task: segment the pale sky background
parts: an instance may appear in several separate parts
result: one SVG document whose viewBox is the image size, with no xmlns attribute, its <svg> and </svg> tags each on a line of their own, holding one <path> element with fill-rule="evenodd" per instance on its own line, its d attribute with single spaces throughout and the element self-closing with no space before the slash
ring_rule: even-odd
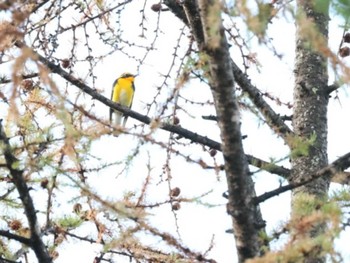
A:
<svg viewBox="0 0 350 263">
<path fill-rule="evenodd" d="M 208 248 L 213 235 L 215 245 L 207 257 L 215 259 L 219 263 L 236 262 L 234 237 L 224 231 L 231 228 L 231 221 L 225 210 L 226 200 L 221 196 L 227 187 L 223 172 L 217 176 L 212 170 L 203 170 L 195 164 L 188 163 L 181 157 L 172 156 L 171 161 L 172 187 L 181 187 L 181 197 L 194 198 L 211 191 L 202 201 L 216 206 L 211 208 L 196 204 L 182 204 L 180 210 L 176 212 L 181 240 L 194 251 L 204 252 Z M 171 12 L 162 12 L 160 18 L 161 31 L 155 45 L 158 50 L 150 52 L 145 62 L 139 69 L 136 62 L 117 52 L 102 61 L 94 69 L 96 80 L 96 86 L 106 97 L 110 96 L 112 82 L 123 72 L 138 73 L 133 109 L 141 113 L 145 113 L 145 104 L 152 101 L 157 87 L 162 81 L 161 74 L 167 74 L 182 24 Z M 282 19 L 269 26 L 268 36 L 274 39 L 274 45 L 279 53 L 284 55 L 282 61 L 254 41 L 250 43 L 251 50 L 257 53 L 257 58 L 261 65 L 258 72 L 253 65 L 248 72 L 252 81 L 260 90 L 269 92 L 284 102 L 292 102 L 294 54 L 294 23 Z M 152 184 L 145 199 L 151 203 L 168 198 L 168 184 L 161 181 L 162 167 L 166 160 L 165 151 L 156 145 L 147 144 L 141 148 L 138 158 L 136 157 L 127 171 L 119 175 L 121 168 L 113 166 L 98 174 L 90 173 L 87 181 L 98 193 L 102 193 L 107 199 L 120 200 L 126 192 L 137 192 L 141 188 L 147 174 L 146 161 L 149 155 L 152 169 Z M 265 125 L 250 113 L 242 111 L 242 134 L 247 134 L 248 138 L 244 142 L 245 152 L 266 160 L 283 157 L 288 154 L 288 148 Z M 329 107 L 329 162 L 349 151 L 350 142 L 348 134 L 350 125 L 347 120 L 349 115 L 349 95 L 345 86 L 338 91 L 340 100 L 330 99 Z M 91 152 L 106 163 L 121 160 L 133 151 L 138 143 L 138 138 L 122 135 L 116 138 L 112 136 L 104 136 L 92 144 Z M 179 101 L 193 117 L 178 111 L 182 126 L 219 142 L 219 130 L 214 122 L 203 120 L 200 116 L 214 114 L 213 107 L 185 104 Z M 92 262 L 101 247 L 97 245 L 91 245 L 85 242 L 76 242 L 68 237 L 69 242 L 58 250 L 60 256 L 55 262 L 61 263 L 70 262 Z M 129 15 L 122 16 L 121 27 L 129 25 L 122 35 L 127 39 L 133 40 L 137 43 L 146 45 L 153 40 L 151 32 L 156 28 L 157 14 L 150 10 L 151 2 L 146 5 L 146 13 L 148 31 L 146 40 L 139 37 L 141 16 L 138 12 L 131 20 Z M 289 192 L 261 203 L 263 217 L 267 222 L 268 231 L 288 220 L 289 210 Z M 168 204 L 151 211 L 150 224 L 164 231 L 177 235 L 174 226 L 174 217 Z M 181 90 L 181 95 L 189 99 L 204 102 L 212 98 L 209 88 L 195 80 L 185 85 Z M 260 173 L 255 176 L 257 194 L 274 189 L 279 186 L 278 177 L 267 173 Z M 192 144 L 181 150 L 195 160 L 201 158 L 212 165 L 212 160 L 208 153 L 204 153 L 200 145 Z M 342 29 L 337 26 L 338 21 L 331 21 L 330 32 L 330 42 L 332 50 L 336 53 L 342 34 Z M 58 200 L 62 200 L 60 204 L 55 204 L 62 211 L 71 211 L 72 205 L 71 199 L 77 194 L 56 191 Z M 346 245 L 349 240 L 349 231 L 345 231 L 337 244 L 337 248 L 344 256 L 344 262 L 350 261 L 350 255 Z M 94 109 L 97 115 L 108 119 L 109 109 L 96 101 Z M 161 241 L 148 236 L 140 236 L 140 240 L 145 240 L 154 246 L 164 246 Z M 154 138 L 159 141 L 167 141 L 169 133 L 160 130 L 155 132 Z M 45 208 L 45 200 L 40 200 L 40 192 L 32 191 L 37 207 Z M 87 235 L 91 230 L 91 225 L 86 223 L 76 234 Z M 175 85 L 169 81 L 169 88 L 162 90 L 161 97 L 167 98 Z M 86 67 L 77 67 L 74 73 L 83 79 L 86 75 Z M 91 28 L 90 40 L 94 49 L 98 50 L 99 44 Z M 140 9 L 138 1 L 126 7 L 125 13 Z M 182 42 L 179 54 L 184 54 L 188 33 L 186 30 Z M 285 106 L 273 108 L 282 115 L 292 113 Z M 126 50 L 138 57 L 145 51 L 131 48 Z M 64 58 L 71 53 L 61 45 L 59 53 Z M 127 127 L 140 124 L 135 120 L 128 118 Z M 60 36 L 61 44 L 70 39 L 71 34 Z M 90 106 L 92 102 L 89 96 L 85 96 L 80 99 Z M 60 77 L 54 76 L 58 85 L 66 86 Z M 149 116 L 157 116 L 159 109 L 152 108 Z M 86 56 L 83 48 L 77 55 L 83 60 Z M 241 56 L 236 50 L 232 49 L 234 59 Z M 116 262 L 129 262 L 128 258 L 122 257 Z M 221 165 L 222 159 L 219 153 L 215 158 Z M 73 18 L 64 22 L 68 25 L 78 18 Z M 93 161 L 89 161 L 89 168 L 97 164 Z M 330 82 L 334 81 L 330 70 Z M 282 164 L 288 168 L 288 160 Z M 282 243 L 276 243 L 273 247 L 279 247 Z M 340 187 L 332 185 L 332 190 Z M 0 118 L 4 115 L 0 111 Z M 70 95 L 74 96 L 75 90 Z"/>
</svg>

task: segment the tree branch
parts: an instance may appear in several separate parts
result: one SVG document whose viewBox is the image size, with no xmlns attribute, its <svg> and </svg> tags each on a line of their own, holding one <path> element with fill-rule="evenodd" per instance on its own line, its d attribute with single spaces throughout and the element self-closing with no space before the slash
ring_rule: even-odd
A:
<svg viewBox="0 0 350 263">
<path fill-rule="evenodd" d="M 188 22 L 187 26 L 192 29 L 192 33 L 198 45 L 203 44 L 204 42 L 204 34 L 201 22 L 200 21 L 201 17 L 198 11 L 197 1 L 189 0 L 185 0 L 183 3 L 183 9 L 185 12 L 186 17 Z"/>
<path fill-rule="evenodd" d="M 326 89 L 325 93 L 329 95 L 330 94 L 334 91 L 340 88 L 340 85 L 338 83 L 334 83 L 330 85 L 329 85 L 324 89 Z"/>
<path fill-rule="evenodd" d="M 290 183 L 290 184 L 283 186 L 280 187 L 276 189 L 265 193 L 255 198 L 255 203 L 258 204 L 265 201 L 270 198 L 278 195 L 287 191 L 292 190 L 299 187 L 307 184 L 319 178 L 324 177 L 331 177 L 343 172 L 346 169 L 350 167 L 350 152 L 339 158 L 338 158 L 338 159 L 329 165 L 325 167 L 313 174 L 309 177 L 305 179 L 302 178 L 299 182 Z"/>
<path fill-rule="evenodd" d="M 279 166 L 273 163 L 265 161 L 248 154 L 246 154 L 246 157 L 249 164 L 256 167 L 261 169 L 270 173 L 276 174 L 284 178 L 284 179 L 288 179 L 289 176 L 291 172 L 290 169 L 284 168 L 283 166 Z"/>
<path fill-rule="evenodd" d="M 183 8 L 182 5 L 179 4 L 179 1 L 169 0 L 163 0 L 164 4 L 170 9 L 173 14 L 181 20 L 184 24 L 188 26 L 189 24 L 187 17 Z"/>
<path fill-rule="evenodd" d="M 149 125 L 152 119 L 148 117 L 114 102 L 105 97 L 94 90 L 81 81 L 65 71 L 59 66 L 48 60 L 33 50 L 31 51 L 38 57 L 39 61 L 45 65 L 54 73 L 59 75 L 70 83 L 100 102 L 111 108 L 122 112 L 128 116 Z M 221 151 L 221 144 L 205 136 L 200 135 L 180 126 L 162 122 L 159 124 L 159 128 L 176 134 L 193 142 L 207 146 L 207 147 Z M 268 172 L 279 175 L 287 180 L 290 173 L 289 169 L 279 166 L 250 155 L 245 155 L 249 164 Z M 337 183 L 346 184 L 350 184 L 350 180 L 343 176 L 341 178 L 339 173 L 331 181 Z M 19 48 L 27 47 L 23 42 L 16 42 L 15 45 Z M 6 164 L 0 164 L 0 166 L 6 166 Z M 214 120 L 217 120 L 216 115 Z"/>
<path fill-rule="evenodd" d="M 100 102 L 111 108 L 122 112 L 126 115 L 137 120 L 146 124 L 150 124 L 152 119 L 145 115 L 143 115 L 119 104 L 115 103 L 97 92 L 81 81 L 65 71 L 59 66 L 48 60 L 44 57 L 32 50 L 33 53 L 37 56 L 39 61 L 45 65 L 54 73 L 59 75 L 67 81 Z M 215 150 L 221 151 L 221 144 L 205 136 L 202 136 L 180 126 L 161 122 L 159 124 L 159 128 L 176 134 L 193 142 L 204 145 L 212 149 L 217 149 Z M 257 167 L 271 173 L 277 174 L 283 177 L 287 176 L 289 172 L 284 168 L 270 163 L 250 155 L 246 155 L 247 160 L 249 164 Z M 16 46 L 19 48 L 27 47 L 24 43 L 20 42 L 16 42 Z"/>
<path fill-rule="evenodd" d="M 7 230 L 6 231 L 4 230 L 0 230 L 0 236 L 6 237 L 6 238 L 14 240 L 19 242 L 28 246 L 31 246 L 31 240 L 28 238 L 26 238 L 22 236 L 17 235 L 12 233 Z"/>
<path fill-rule="evenodd" d="M 27 74 L 22 74 L 20 77 L 25 80 L 25 79 L 29 79 L 34 78 L 39 76 L 39 74 L 37 73 L 31 73 Z M 12 81 L 12 79 L 2 78 L 0 78 L 0 84 L 4 84 L 11 83 Z"/>
<path fill-rule="evenodd" d="M 36 212 L 32 199 L 29 193 L 29 189 L 23 176 L 23 170 L 18 168 L 19 164 L 19 160 L 13 155 L 9 141 L 3 129 L 2 120 L 0 120 L 0 141 L 3 145 L 3 152 L 8 170 L 9 170 L 14 183 L 16 187 L 23 205 L 28 222 L 31 233 L 30 240 L 30 246 L 34 251 L 39 262 L 46 263 L 53 262 L 40 236 L 40 231 L 37 219 Z"/>
<path fill-rule="evenodd" d="M 143 115 L 139 113 L 112 101 L 100 94 L 77 78 L 63 70 L 60 66 L 55 64 L 39 54 L 33 50 L 31 51 L 37 56 L 39 61 L 45 65 L 52 72 L 57 74 L 84 92 L 107 106 L 111 108 L 119 111 L 130 117 L 135 119 L 146 124 L 150 124 L 152 120 L 149 116 Z M 179 126 L 161 122 L 159 124 L 159 128 L 167 131 L 175 133 L 181 136 L 190 140 L 207 146 L 213 149 L 220 150 L 221 152 L 221 145 L 220 143 L 210 139 L 209 138 L 190 131 Z M 15 44 L 18 48 L 29 48 L 22 42 L 17 41 Z"/>
<path fill-rule="evenodd" d="M 265 118 L 266 122 L 273 131 L 284 139 L 284 142 L 288 145 L 290 144 L 290 140 L 286 137 L 294 132 L 286 125 L 280 115 L 275 112 L 264 99 L 261 93 L 251 82 L 248 78 L 233 60 L 231 58 L 231 66 L 235 81 L 241 87 L 244 92 L 246 92 L 250 99 L 259 110 L 259 111 Z M 186 21 L 186 25 L 191 29 L 194 36 L 196 40 L 202 41 L 203 37 L 203 30 L 198 30 L 198 28 L 201 28 L 201 22 L 196 18 L 200 15 L 197 10 L 193 8 L 193 1 L 184 1 L 183 6 L 177 1 L 172 0 L 168 0 L 163 2 L 173 13 L 183 21 Z M 193 18 L 189 18 L 190 11 Z M 196 42 L 200 46 L 201 42 Z M 181 8 L 185 11 L 180 12 Z"/>
<path fill-rule="evenodd" d="M 279 114 L 277 114 L 263 98 L 262 94 L 260 92 L 251 82 L 243 72 L 233 60 L 231 60 L 232 64 L 233 73 L 236 81 L 245 93 L 246 92 L 250 99 L 259 110 L 259 111 L 265 118 L 266 122 L 273 131 L 277 134 L 282 137 L 285 143 L 290 146 L 290 141 L 287 136 L 293 133 L 291 129 L 286 125 Z"/>
<path fill-rule="evenodd" d="M 61 28 L 59 33 L 61 33 L 65 32 L 74 28 L 77 28 L 84 25 L 84 26 L 88 23 L 98 18 L 100 18 L 105 15 L 110 13 L 116 9 L 127 4 L 131 2 L 133 0 L 128 0 L 121 3 L 119 3 L 112 7 L 101 12 L 94 16 L 88 17 L 83 21 L 65 28 Z"/>
</svg>

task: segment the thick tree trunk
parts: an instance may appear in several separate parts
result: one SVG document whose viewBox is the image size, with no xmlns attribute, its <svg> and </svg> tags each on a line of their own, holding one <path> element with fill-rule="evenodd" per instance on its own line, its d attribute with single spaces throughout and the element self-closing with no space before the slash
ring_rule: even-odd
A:
<svg viewBox="0 0 350 263">
<path fill-rule="evenodd" d="M 298 8 L 296 38 L 295 79 L 293 115 L 293 124 L 294 132 L 296 137 L 291 139 L 300 142 L 309 147 L 307 153 L 298 153 L 298 147 L 302 147 L 300 143 L 295 143 L 294 155 L 292 153 L 292 175 L 290 179 L 291 182 L 297 182 L 315 172 L 328 164 L 327 151 L 327 112 L 328 98 L 327 87 L 328 83 L 327 64 L 327 59 L 322 53 L 320 47 L 325 47 L 328 39 L 328 15 L 325 13 L 320 13 L 315 10 L 312 5 L 313 1 L 297 0 Z M 296 188 L 292 193 L 292 216 L 298 216 L 294 210 L 298 198 L 306 194 L 313 198 L 326 198 L 329 185 L 329 178 L 322 177 L 302 187 Z M 323 262 L 324 259 L 318 257 L 317 253 L 313 253 L 305 262 Z M 312 237 L 322 232 L 322 225 L 317 225 L 310 233 Z"/>
<path fill-rule="evenodd" d="M 224 157 L 226 177 L 228 186 L 228 198 L 227 211 L 232 217 L 233 229 L 238 255 L 239 262 L 244 262 L 248 259 L 261 255 L 261 241 L 259 237 L 259 231 L 264 231 L 265 225 L 263 221 L 259 206 L 254 203 L 255 194 L 254 183 L 249 174 L 248 162 L 245 156 L 242 141 L 242 136 L 240 130 L 240 123 L 241 121 L 237 99 L 235 96 L 232 63 L 229 52 L 229 48 L 222 23 L 221 12 L 221 1 L 216 1 L 198 0 L 198 8 L 203 29 L 204 41 L 198 43 L 201 51 L 207 55 L 207 61 L 210 75 L 209 80 L 209 84 L 212 91 L 218 122 L 220 129 L 222 144 L 222 152 Z M 200 41 L 200 34 L 196 34 L 197 41 Z M 191 27 L 194 32 L 196 27 Z M 194 13 L 191 11 L 192 19 Z"/>
<path fill-rule="evenodd" d="M 222 6 L 220 1 L 214 1 L 200 0 L 196 1 L 190 0 L 186 0 L 181 2 L 168 0 L 163 2 L 190 28 L 200 50 L 205 55 L 205 61 L 208 67 L 209 83 L 213 95 L 215 107 L 221 134 L 222 144 L 221 148 L 224 158 L 226 175 L 228 186 L 228 198 L 227 211 L 232 216 L 233 228 L 239 262 L 245 262 L 246 260 L 260 255 L 262 250 L 262 243 L 259 237 L 259 233 L 264 231 L 265 223 L 263 219 L 258 205 L 254 202 L 255 194 L 254 184 L 249 171 L 248 161 L 244 153 L 242 142 L 242 136 L 240 130 L 240 116 L 238 104 L 234 89 L 233 64 L 229 52 L 229 48 L 222 23 L 221 10 Z"/>
</svg>

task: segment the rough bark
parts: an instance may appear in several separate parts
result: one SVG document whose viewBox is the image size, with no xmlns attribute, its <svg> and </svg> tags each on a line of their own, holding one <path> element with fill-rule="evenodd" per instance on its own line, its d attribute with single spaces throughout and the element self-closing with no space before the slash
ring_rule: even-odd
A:
<svg viewBox="0 0 350 263">
<path fill-rule="evenodd" d="M 254 184 L 249 174 L 249 169 L 247 160 L 244 153 L 240 128 L 240 115 L 237 101 L 234 90 L 234 80 L 229 48 L 222 23 L 221 16 L 221 5 L 220 1 L 216 1 L 198 0 L 198 11 L 200 15 L 204 37 L 204 42 L 198 44 L 201 51 L 206 54 L 209 68 L 209 84 L 212 92 L 221 135 L 222 145 L 222 152 L 224 157 L 226 178 L 228 186 L 228 203 L 227 208 L 228 212 L 232 217 L 234 235 L 238 254 L 239 262 L 243 262 L 248 259 L 260 255 L 261 245 L 259 241 L 259 230 L 264 229 L 264 223 L 258 206 L 254 204 L 255 193 Z M 198 13 L 192 12 L 186 15 L 197 17 Z M 196 32 L 197 39 L 203 39 Z M 197 26 L 193 26 L 192 31 L 196 30 Z M 187 19 L 190 21 L 195 21 L 195 19 Z"/>
<path fill-rule="evenodd" d="M 296 43 L 295 86 L 294 91 L 293 126 L 295 135 L 307 140 L 316 135 L 316 141 L 309 146 L 309 153 L 303 156 L 298 156 L 292 159 L 293 170 L 291 180 L 295 181 L 308 176 L 328 164 L 327 151 L 327 111 L 328 99 L 327 86 L 328 82 L 327 65 L 327 58 L 314 48 L 305 34 L 304 26 L 297 22 Z M 306 15 L 307 19 L 313 20 L 319 32 L 326 41 L 328 34 L 328 18 L 325 14 L 314 11 L 309 1 L 299 0 L 298 5 L 299 13 Z M 322 196 L 328 191 L 329 180 L 326 178 L 321 178 L 309 185 L 297 189 L 292 193 L 305 192 Z M 301 24 L 304 19 L 300 19 Z"/>
<path fill-rule="evenodd" d="M 328 83 L 327 64 L 327 59 L 321 52 L 321 47 L 327 45 L 328 31 L 328 15 L 315 11 L 312 1 L 297 0 L 297 5 L 296 42 L 295 79 L 293 113 L 293 120 L 292 120 L 295 137 L 290 140 L 294 141 L 299 139 L 309 145 L 307 154 L 303 154 L 292 156 L 292 170 L 290 181 L 292 183 L 298 182 L 307 178 L 328 164 L 327 149 L 327 112 L 328 98 L 327 87 Z M 292 192 L 292 215 L 294 214 L 293 205 L 300 195 L 308 194 L 318 199 L 326 197 L 330 181 L 329 176 L 324 176 L 314 180 L 310 183 L 294 189 Z M 307 258 L 305 262 L 324 262 L 324 258 L 319 257 L 315 254 Z M 323 231 L 321 226 L 319 225 L 310 232 L 310 236 L 314 236 Z M 313 142 L 309 143 L 312 137 L 316 138 Z M 299 143 L 295 147 L 300 147 Z"/>
</svg>

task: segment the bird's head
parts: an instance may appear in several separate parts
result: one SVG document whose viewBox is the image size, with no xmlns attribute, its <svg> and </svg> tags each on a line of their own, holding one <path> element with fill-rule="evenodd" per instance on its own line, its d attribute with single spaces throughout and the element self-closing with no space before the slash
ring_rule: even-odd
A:
<svg viewBox="0 0 350 263">
<path fill-rule="evenodd" d="M 129 73 L 124 73 L 118 78 L 127 79 L 133 82 L 134 80 L 134 79 L 137 75 Z"/>
</svg>

